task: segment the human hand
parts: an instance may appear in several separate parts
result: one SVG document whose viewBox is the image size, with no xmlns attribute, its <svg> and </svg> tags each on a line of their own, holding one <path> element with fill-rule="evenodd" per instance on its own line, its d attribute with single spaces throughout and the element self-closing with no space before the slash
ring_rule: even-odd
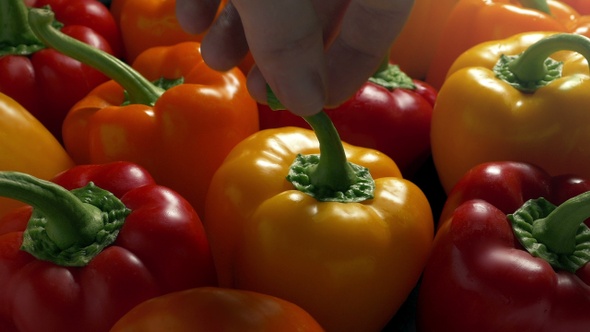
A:
<svg viewBox="0 0 590 332">
<path fill-rule="evenodd" d="M 213 23 L 220 0 L 176 0 L 177 19 L 186 31 L 193 33 L 200 33 L 210 29 L 203 39 L 201 47 L 204 60 L 213 69 L 226 70 L 237 65 L 250 49 L 256 64 L 248 74 L 248 88 L 252 96 L 259 102 L 266 103 L 266 83 L 270 86 L 277 97 L 286 108 L 297 115 L 306 116 L 314 114 L 326 107 L 337 106 L 353 95 L 377 69 L 382 61 L 386 58 L 391 44 L 402 28 L 413 4 L 412 0 L 230 0 Z"/>
</svg>

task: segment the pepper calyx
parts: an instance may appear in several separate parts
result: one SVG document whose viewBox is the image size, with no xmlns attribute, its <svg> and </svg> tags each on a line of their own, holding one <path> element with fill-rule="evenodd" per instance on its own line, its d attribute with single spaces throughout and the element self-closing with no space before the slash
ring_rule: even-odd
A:
<svg viewBox="0 0 590 332">
<path fill-rule="evenodd" d="M 67 248 L 61 248 L 51 237 L 47 232 L 48 222 L 47 216 L 40 210 L 34 209 L 23 236 L 23 242 L 21 246 L 21 250 L 28 252 L 40 260 L 50 261 L 62 266 L 85 266 L 105 248 L 115 241 L 126 218 L 130 211 L 122 202 L 111 193 L 98 187 L 91 182 L 84 187 L 72 190 L 71 193 L 90 209 L 96 210 L 103 226 L 96 230 L 96 238 L 90 243 L 74 242 Z"/>
<path fill-rule="evenodd" d="M 416 86 L 413 81 L 413 79 L 400 69 L 398 65 L 388 64 L 384 67 L 371 76 L 368 80 L 373 83 L 384 87 L 391 91 L 395 89 L 402 89 L 415 90 Z"/>
<path fill-rule="evenodd" d="M 304 155 L 298 154 L 290 168 L 286 179 L 294 185 L 296 189 L 309 195 L 320 201 L 349 202 L 358 202 L 373 198 L 373 194 L 375 189 L 375 184 L 368 169 L 362 166 L 348 162 L 346 167 L 351 167 L 350 172 L 355 175 L 355 180 L 344 189 L 331 187 L 326 185 L 322 186 L 314 185 L 313 180 L 314 172 L 317 168 L 320 161 L 320 155 Z"/>
<path fill-rule="evenodd" d="M 493 70 L 498 78 L 504 81 L 515 88 L 526 93 L 531 93 L 542 87 L 547 85 L 552 81 L 558 78 L 562 77 L 563 62 L 558 62 L 548 57 L 544 62 L 544 66 L 547 74 L 537 80 L 530 80 L 520 79 L 511 69 L 511 64 L 518 59 L 519 55 L 513 55 L 511 56 L 503 54 L 494 67 Z"/>
<path fill-rule="evenodd" d="M 526 202 L 517 211 L 506 216 L 511 223 L 515 236 L 525 249 L 534 256 L 544 259 L 556 269 L 560 269 L 573 273 L 590 261 L 590 229 L 584 222 L 590 215 L 590 191 L 570 199 L 559 206 L 554 205 L 544 198 L 533 199 Z"/>
<path fill-rule="evenodd" d="M 40 179 L 25 173 L 10 171 L 2 171 L 0 175 L 0 196 L 14 199 L 33 206 L 33 211 L 31 217 L 23 234 L 22 250 L 28 252 L 36 258 L 49 261 L 62 266 L 84 266 L 103 249 L 114 242 L 123 223 L 130 210 L 113 194 L 90 183 L 84 187 L 70 191 L 52 182 Z"/>
<path fill-rule="evenodd" d="M 518 55 L 506 56 L 508 55 L 501 55 L 493 70 L 497 77 L 521 91 L 527 93 L 531 93 L 557 79 L 562 77 L 562 68 L 563 64 L 552 59 L 549 56 L 559 51 L 572 51 L 581 54 L 590 64 L 590 38 L 582 35 L 571 33 L 558 33 L 541 39 L 529 46 L 525 51 Z"/>
</svg>

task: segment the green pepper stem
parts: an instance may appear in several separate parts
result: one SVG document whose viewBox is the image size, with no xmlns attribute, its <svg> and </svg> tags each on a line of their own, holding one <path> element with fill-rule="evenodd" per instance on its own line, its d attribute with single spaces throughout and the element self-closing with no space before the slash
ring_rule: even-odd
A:
<svg viewBox="0 0 590 332">
<path fill-rule="evenodd" d="M 543 38 L 527 48 L 524 52 L 508 65 L 510 70 L 519 80 L 524 81 L 531 82 L 544 80 L 550 74 L 546 66 L 545 61 L 550 55 L 559 51 L 566 50 L 577 52 L 586 58 L 590 64 L 590 38 L 577 34 L 560 33 Z"/>
<path fill-rule="evenodd" d="M 529 9 L 534 9 L 545 13 L 549 15 L 551 15 L 551 13 L 550 9 L 546 0 L 520 0 L 520 3 L 525 7 Z"/>
<path fill-rule="evenodd" d="M 28 9 L 23 0 L 2 0 L 0 3 L 0 56 L 4 56 L 9 54 L 24 55 L 28 55 L 45 47 L 41 41 L 36 37 L 28 23 Z"/>
<path fill-rule="evenodd" d="M 571 254 L 575 251 L 576 245 L 576 236 L 582 223 L 588 218 L 590 218 L 590 192 L 586 192 L 570 199 L 558 206 L 544 218 L 538 219 L 534 221 L 532 234 L 539 242 L 544 244 L 552 251 L 558 254 Z"/>
<path fill-rule="evenodd" d="M 99 230 L 104 228 L 101 211 L 94 206 L 82 202 L 68 190 L 52 182 L 41 180 L 27 174 L 16 172 L 0 172 L 0 195 L 21 201 L 30 205 L 41 212 L 48 220 L 45 226 L 48 237 L 61 249 L 65 249 L 77 244 L 85 245 L 94 241 Z"/>
<path fill-rule="evenodd" d="M 101 72 L 121 85 L 127 91 L 129 98 L 129 102 L 133 104 L 143 104 L 153 106 L 164 90 L 156 86 L 127 64 L 116 57 L 66 35 L 53 27 L 54 14 L 51 10 L 44 8 L 30 8 L 28 17 L 30 25 L 36 36 L 46 45 Z"/>
<path fill-rule="evenodd" d="M 375 182 L 367 168 L 348 161 L 344 147 L 336 128 L 327 114 L 322 110 L 314 115 L 303 118 L 312 128 L 318 140 L 320 153 L 316 155 L 298 155 L 289 169 L 287 180 L 293 184 L 296 189 L 309 195 L 320 201 L 351 202 L 359 202 L 374 198 Z M 270 108 L 276 111 L 285 109 L 281 102 L 276 97 L 271 89 L 267 85 L 267 98 Z"/>
<path fill-rule="evenodd" d="M 350 186 L 356 182 L 356 176 L 354 171 L 348 162 L 346 156 L 341 140 L 338 133 L 331 120 L 323 110 L 311 116 L 303 117 L 306 121 L 313 129 L 318 139 L 320 148 L 320 153 L 319 162 L 313 171 L 309 174 L 311 183 L 318 188 L 329 188 L 335 191 L 346 191 Z"/>
</svg>

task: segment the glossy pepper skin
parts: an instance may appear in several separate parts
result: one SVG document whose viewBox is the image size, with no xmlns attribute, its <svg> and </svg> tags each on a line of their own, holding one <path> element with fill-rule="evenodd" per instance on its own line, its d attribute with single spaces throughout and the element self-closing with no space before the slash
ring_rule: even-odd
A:
<svg viewBox="0 0 590 332">
<path fill-rule="evenodd" d="M 574 273 L 554 268 L 546 261 L 527 252 L 516 237 L 507 215 L 512 214 L 530 199 L 545 198 L 555 205 L 560 205 L 568 199 L 590 190 L 590 183 L 587 179 L 572 175 L 552 176 L 544 170 L 529 163 L 515 162 L 490 162 L 478 165 L 469 170 L 449 195 L 440 220 L 431 255 L 424 272 L 418 296 L 418 331 L 507 331 L 586 331 L 590 325 L 590 264 L 585 264 Z M 565 218 L 559 222 L 565 226 Z"/>
<path fill-rule="evenodd" d="M 24 172 L 43 179 L 50 179 L 58 173 L 73 167 L 74 163 L 63 147 L 51 133 L 31 114 L 21 105 L 12 98 L 0 92 L 0 132 L 2 136 L 0 140 L 0 171 L 15 171 Z M 0 217 L 6 213 L 24 204 L 18 201 L 6 198 L 0 198 Z"/>
<path fill-rule="evenodd" d="M 411 77 L 422 80 L 424 80 L 433 57 L 434 50 L 442 35 L 443 36 L 441 27 L 444 25 L 454 6 L 460 0 L 415 0 L 413 7 L 402 30 L 396 38 L 390 49 L 390 61 L 399 65 L 402 70 Z"/>
<path fill-rule="evenodd" d="M 367 168 L 375 184 L 373 198 L 357 201 L 326 201 L 310 195 L 285 177 L 293 171 L 306 168 L 297 164 L 290 167 L 299 154 L 307 156 L 321 152 L 315 175 L 300 175 L 302 185 L 308 180 L 313 184 L 309 189 L 324 188 L 323 179 L 331 177 L 328 184 L 342 180 L 341 173 L 331 169 L 319 171 L 324 157 L 333 158 L 333 151 L 325 147 L 325 137 L 315 135 L 317 124 L 312 124 L 314 131 L 298 127 L 287 127 L 263 130 L 249 137 L 235 147 L 213 177 L 208 194 L 204 223 L 210 241 L 219 279 L 220 286 L 255 291 L 272 295 L 294 303 L 306 310 L 328 331 L 380 331 L 394 315 L 416 284 L 428 255 L 433 234 L 432 213 L 427 199 L 417 186 L 402 178 L 396 164 L 384 154 L 374 150 L 341 143 L 338 137 L 330 136 L 337 144 L 343 144 L 342 155 L 350 162 Z M 323 165 L 340 163 L 329 159 Z"/>
<path fill-rule="evenodd" d="M 76 163 L 101 163 L 122 160 L 132 161 L 145 167 L 158 182 L 178 192 L 190 202 L 201 216 L 203 212 L 205 196 L 212 176 L 230 150 L 240 141 L 258 130 L 258 114 L 256 103 L 247 92 L 244 74 L 237 68 L 224 72 L 214 71 L 204 63 L 199 49 L 200 43 L 186 42 L 170 46 L 155 47 L 145 51 L 135 61 L 132 68 L 124 63 L 79 43 L 71 44 L 74 40 L 59 34 L 47 24 L 51 21 L 50 12 L 39 10 L 31 13 L 41 22 L 39 31 L 47 29 L 47 43 L 55 47 L 63 47 L 62 53 L 71 51 L 83 61 L 87 61 L 109 75 L 113 80 L 103 83 L 73 106 L 64 121 L 63 129 L 64 145 Z M 160 80 L 159 84 L 150 83 Z"/>
<path fill-rule="evenodd" d="M 233 289 L 213 287 L 200 287 L 192 289 L 173 293 L 151 299 L 135 307 L 117 322 L 110 332 L 158 332 L 165 331 L 184 332 L 205 331 L 284 332 L 320 332 L 324 331 L 314 318 L 301 308 L 283 299 L 260 293 Z"/>
<path fill-rule="evenodd" d="M 437 95 L 437 91 L 425 82 L 409 77 L 396 65 L 388 64 L 371 77 L 356 93 L 352 98 L 335 108 L 325 110 L 332 120 L 343 141 L 355 145 L 379 150 L 394 160 L 405 178 L 411 178 L 430 155 L 430 124 L 432 116 L 432 111 Z M 297 126 L 310 129 L 309 124 L 302 118 L 287 111 L 272 111 L 268 105 L 259 104 L 260 129 L 288 126 Z"/>
<path fill-rule="evenodd" d="M 583 0 L 561 0 L 561 2 L 566 4 L 572 7 L 578 12 L 583 15 L 590 15 L 590 2 Z"/>
<path fill-rule="evenodd" d="M 22 0 L 5 0 L 0 3 L 0 20 L 3 24 L 0 33 L 0 85 L 0 91 L 16 100 L 44 124 L 56 138 L 61 141 L 61 128 L 63 120 L 71 106 L 99 84 L 105 82 L 108 78 L 98 71 L 54 50 L 45 48 L 42 42 L 31 32 L 27 19 L 27 7 Z M 65 34 L 116 56 L 121 54 L 121 42 L 117 25 L 107 8 L 101 3 L 95 0 L 39 0 L 26 2 L 31 7 L 51 6 L 56 15 L 56 20 L 63 25 L 60 30 Z"/>
<path fill-rule="evenodd" d="M 589 178 L 590 151 L 584 148 L 590 141 L 590 121 L 586 107 L 590 102 L 590 78 L 586 58 L 590 57 L 588 38 L 579 35 L 538 32 L 515 35 L 506 39 L 481 44 L 464 53 L 455 63 L 447 80 L 439 92 L 432 119 L 431 136 L 433 160 L 441 182 L 447 194 L 465 172 L 479 163 L 498 160 L 509 160 L 530 162 L 540 166 L 552 174 L 572 173 Z M 501 71 L 512 79 L 498 78 L 494 66 L 501 63 L 502 55 L 517 56 L 526 50 L 528 55 L 517 57 L 520 61 Z M 520 90 L 514 78 L 522 75 L 523 82 L 535 82 L 538 78 L 543 84 L 537 87 L 532 83 L 529 91 Z M 559 62 L 545 63 L 549 57 Z M 564 65 L 559 71 L 559 63 Z"/>
<path fill-rule="evenodd" d="M 84 198 L 58 200 L 45 194 L 50 191 L 56 197 L 65 197 L 44 183 L 26 183 L 23 187 L 25 200 L 32 205 L 15 210 L 0 220 L 0 281 L 3 286 L 0 291 L 0 326 L 3 331 L 107 331 L 119 318 L 136 305 L 150 298 L 176 291 L 202 286 L 214 286 L 216 282 L 209 246 L 200 219 L 190 204 L 175 192 L 156 183 L 146 170 L 135 164 L 124 162 L 116 162 L 102 165 L 86 165 L 76 166 L 56 176 L 53 180 L 58 188 L 68 193 L 77 188 L 83 188 L 82 193 L 97 187 L 107 192 L 98 194 L 99 199 L 89 201 Z M 122 216 L 114 240 L 86 262 L 72 261 L 51 261 L 46 257 L 20 248 L 28 237 L 23 230 L 34 221 L 32 217 L 47 216 L 45 227 L 48 235 L 50 226 L 59 236 L 48 236 L 55 242 L 43 241 L 45 247 L 52 248 L 56 245 L 76 257 L 77 250 L 65 248 L 85 247 L 84 234 L 97 239 L 95 232 L 85 233 L 84 229 L 95 229 L 82 222 L 87 215 L 79 212 L 74 219 L 68 212 L 68 207 L 82 202 L 82 206 L 94 205 L 110 217 L 101 220 L 110 220 L 111 216 Z M 64 234 L 73 239 L 73 244 L 62 248 L 61 238 Z M 108 206 L 100 205 L 113 195 L 122 207 L 112 203 Z M 1 193 L 6 194 L 4 176 L 0 182 Z M 32 247 L 39 246 L 39 238 L 33 238 Z"/>
<path fill-rule="evenodd" d="M 480 43 L 508 38 L 516 34 L 526 32 L 549 31 L 585 34 L 590 37 L 588 33 L 589 20 L 578 13 L 572 8 L 558 1 L 552 0 L 532 0 L 526 1 L 496 0 L 460 0 L 449 15 L 445 24 L 441 28 L 443 36 L 453 36 L 453 38 L 445 38 L 440 40 L 435 49 L 425 80 L 435 88 L 440 89 L 454 60 L 470 48 Z"/>
<path fill-rule="evenodd" d="M 113 0 L 110 6 L 110 10 L 120 28 L 125 50 L 125 60 L 131 64 L 139 54 L 152 47 L 159 46 L 171 46 L 178 43 L 187 41 L 200 42 L 205 34 L 190 34 L 183 30 L 176 18 L 175 10 L 176 0 Z M 223 7 L 227 0 L 221 0 L 219 8 Z"/>
</svg>

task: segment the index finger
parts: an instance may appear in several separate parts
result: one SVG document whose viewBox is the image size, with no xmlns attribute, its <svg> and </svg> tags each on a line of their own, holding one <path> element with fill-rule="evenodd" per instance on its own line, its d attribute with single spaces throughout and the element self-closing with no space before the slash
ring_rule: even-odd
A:
<svg viewBox="0 0 590 332">
<path fill-rule="evenodd" d="M 343 19 L 340 32 L 327 51 L 328 70 L 327 75 L 329 83 L 327 94 L 327 105 L 335 106 L 341 103 L 354 94 L 378 68 L 382 61 L 388 57 L 389 48 L 403 27 L 413 5 L 414 0 L 352 0 Z"/>
<path fill-rule="evenodd" d="M 287 109 L 298 115 L 310 115 L 318 112 L 323 108 L 325 100 L 325 65 L 322 23 L 316 13 L 311 0 L 233 0 L 233 3 L 240 15 L 248 44 L 253 57 L 262 75 L 277 97 Z"/>
</svg>

